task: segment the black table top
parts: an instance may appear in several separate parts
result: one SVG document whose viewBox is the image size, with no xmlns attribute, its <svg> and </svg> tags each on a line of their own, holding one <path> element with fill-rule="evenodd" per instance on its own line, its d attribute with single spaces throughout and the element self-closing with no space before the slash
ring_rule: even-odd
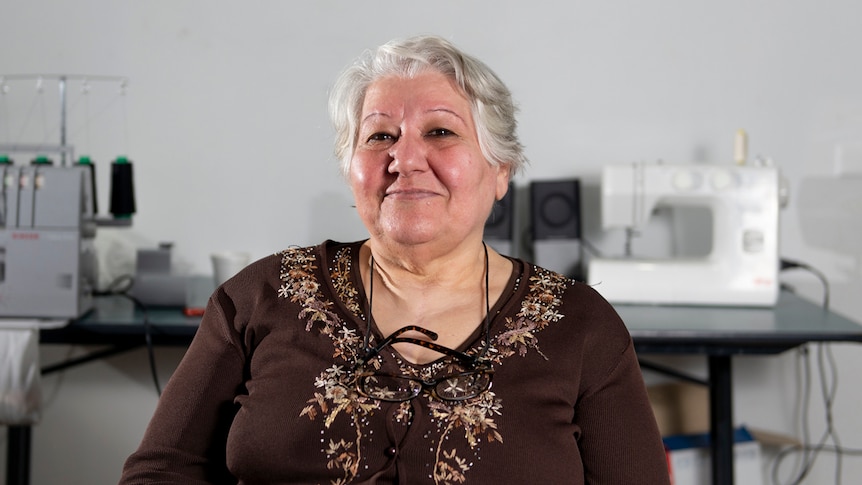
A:
<svg viewBox="0 0 862 485">
<path fill-rule="evenodd" d="M 810 342 L 862 342 L 862 325 L 839 314 L 828 310 L 792 293 L 783 291 L 775 307 L 686 306 L 614 305 L 625 322 L 640 352 L 720 354 L 739 353 L 777 353 Z"/>
<path fill-rule="evenodd" d="M 628 327 L 639 352 L 652 353 L 736 354 L 745 353 L 777 353 L 810 342 L 862 342 L 862 325 L 834 312 L 828 311 L 813 303 L 789 292 L 782 292 L 775 307 L 756 307 L 640 305 L 614 305 Z M 200 318 L 184 315 L 182 309 L 172 307 L 150 308 L 145 312 L 135 306 L 131 300 L 118 296 L 96 298 L 94 309 L 83 317 L 60 329 L 44 329 L 41 333 L 41 343 L 92 344 L 127 344 L 139 339 L 148 329 L 155 343 L 167 345 L 187 345 L 196 332 Z"/>
</svg>

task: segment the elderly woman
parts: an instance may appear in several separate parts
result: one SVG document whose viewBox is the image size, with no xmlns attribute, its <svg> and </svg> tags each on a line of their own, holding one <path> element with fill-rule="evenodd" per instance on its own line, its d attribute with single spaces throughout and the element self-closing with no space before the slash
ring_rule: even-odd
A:
<svg viewBox="0 0 862 485">
<path fill-rule="evenodd" d="M 526 162 L 515 132 L 514 108 L 509 91 L 487 66 L 438 37 L 420 37 L 385 44 L 345 70 L 331 96 L 331 112 L 337 134 L 336 149 L 370 238 L 350 243 L 327 241 L 315 247 L 291 248 L 256 262 L 215 290 L 194 341 L 167 386 L 139 449 L 127 460 L 121 484 L 165 483 L 380 484 L 384 483 L 473 484 L 668 484 L 665 456 L 629 334 L 612 307 L 590 288 L 556 273 L 494 252 L 482 242 L 484 225 L 495 202 L 505 195 L 510 178 Z"/>
</svg>

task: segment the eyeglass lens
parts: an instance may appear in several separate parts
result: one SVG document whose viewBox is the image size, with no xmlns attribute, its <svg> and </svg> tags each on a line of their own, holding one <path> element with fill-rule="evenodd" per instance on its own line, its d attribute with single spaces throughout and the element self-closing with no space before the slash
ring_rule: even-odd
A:
<svg viewBox="0 0 862 485">
<path fill-rule="evenodd" d="M 388 401 L 405 401 L 415 397 L 426 387 L 431 388 L 434 395 L 443 400 L 452 401 L 458 401 L 467 399 L 477 396 L 489 388 L 491 380 L 491 373 L 484 371 L 474 371 L 444 377 L 438 380 L 427 382 L 403 376 L 377 375 L 363 375 L 359 382 L 360 391 L 368 397 Z"/>
</svg>

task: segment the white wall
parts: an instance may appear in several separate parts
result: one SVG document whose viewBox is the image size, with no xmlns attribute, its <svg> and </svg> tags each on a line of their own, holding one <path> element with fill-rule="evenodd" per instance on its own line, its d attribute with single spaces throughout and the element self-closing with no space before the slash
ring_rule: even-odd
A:
<svg viewBox="0 0 862 485">
<path fill-rule="evenodd" d="M 209 273 L 208 253 L 221 249 L 245 249 L 259 257 L 290 245 L 359 238 L 365 233 L 352 212 L 349 193 L 336 171 L 326 110 L 327 89 L 338 71 L 361 51 L 395 37 L 428 32 L 442 34 L 489 63 L 511 87 L 521 107 L 520 132 L 533 166 L 516 182 L 566 177 L 596 178 L 601 164 L 653 160 L 721 163 L 731 160 L 735 130 L 745 128 L 750 135 L 750 152 L 774 158 L 791 183 L 791 202 L 782 215 L 782 255 L 814 264 L 832 279 L 834 309 L 862 321 L 860 248 L 862 168 L 862 76 L 858 48 L 862 43 L 862 5 L 852 0 L 779 0 L 699 2 L 681 0 L 589 2 L 438 1 L 414 4 L 391 1 L 347 2 L 211 1 L 3 0 L 0 6 L 0 74 L 85 74 L 129 77 L 126 96 L 117 96 L 118 86 L 94 82 L 86 98 L 77 84 L 69 85 L 70 142 L 99 163 L 101 208 L 106 208 L 108 162 L 120 153 L 135 162 L 138 211 L 132 229 L 101 232 L 99 241 L 116 251 L 171 240 L 177 260 L 196 272 Z M 124 459 L 135 447 L 156 401 L 143 350 L 46 377 L 47 404 L 43 421 L 33 432 L 33 483 L 114 483 Z M 741 357 L 735 360 L 735 421 L 787 433 L 795 432 L 795 352 L 772 358 Z M 18 96 L 33 86 L 9 82 L 13 88 L 0 101 L 29 115 L 6 119 L 0 103 L 0 143 L 55 140 L 57 114 L 49 101 L 54 91 Z M 862 448 L 862 421 L 856 411 L 862 395 L 855 381 L 862 358 L 858 345 L 836 345 L 839 381 L 835 418 L 846 446 Z M 821 288 L 812 276 L 797 272 L 785 278 L 815 300 Z M 831 456 L 824 456 L 805 483 L 830 483 L 834 472 Z M 183 351 L 159 348 L 156 355 L 165 380 Z M 862 478 L 860 459 L 846 458 L 842 471 L 846 483 Z M 815 438 L 823 428 L 823 406 L 816 394 L 810 415 Z M 43 346 L 44 361 L 51 362 L 82 350 Z M 854 173 L 849 181 L 836 178 L 839 165 Z M 699 371 L 698 357 L 676 360 Z M 588 235 L 601 245 L 603 239 L 592 226 Z"/>
</svg>

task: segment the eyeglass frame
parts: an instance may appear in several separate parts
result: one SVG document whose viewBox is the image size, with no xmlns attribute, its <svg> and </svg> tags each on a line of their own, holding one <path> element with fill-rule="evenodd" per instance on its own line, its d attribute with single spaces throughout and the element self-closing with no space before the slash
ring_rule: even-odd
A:
<svg viewBox="0 0 862 485">
<path fill-rule="evenodd" d="M 446 401 L 461 401 L 475 397 L 490 389 L 492 383 L 493 369 L 489 360 L 484 358 L 491 346 L 490 329 L 489 270 L 489 259 L 487 246 L 483 241 L 485 272 L 485 295 L 486 311 L 483 323 L 484 345 L 479 355 L 471 355 L 432 342 L 438 338 L 437 333 L 416 325 L 408 325 L 400 328 L 385 338 L 375 347 L 370 347 L 372 312 L 374 273 L 374 259 L 373 254 L 370 262 L 369 295 L 366 301 L 367 328 L 363 340 L 364 355 L 356 360 L 353 367 L 354 380 L 357 392 L 366 397 L 391 402 L 402 402 L 411 400 L 420 394 L 422 390 L 430 388 L 433 396 Z M 469 371 L 442 377 L 433 381 L 427 381 L 409 376 L 362 372 L 369 361 L 378 355 L 387 346 L 397 343 L 412 343 L 458 359 L 469 366 Z M 362 386 L 366 378 L 376 375 L 382 377 L 401 378 L 420 383 L 422 388 L 406 399 L 387 399 L 369 395 Z M 448 399 L 440 396 L 436 391 L 436 386 L 447 378 L 470 375 L 489 375 L 488 386 L 475 394 L 456 399 Z M 400 336 L 409 331 L 417 331 L 429 337 L 432 341 Z"/>
<path fill-rule="evenodd" d="M 453 402 L 463 401 L 477 396 L 490 389 L 494 371 L 489 362 L 483 358 L 487 352 L 489 345 L 485 345 L 480 355 L 471 355 L 434 343 L 438 336 L 435 332 L 416 325 L 408 325 L 397 330 L 384 339 L 380 344 L 372 348 L 366 347 L 366 352 L 364 356 L 358 359 L 354 368 L 354 379 L 357 392 L 366 397 L 389 402 L 401 402 L 408 401 L 418 396 L 423 390 L 430 389 L 430 393 L 435 397 L 441 400 Z M 417 377 L 363 371 L 369 361 L 377 356 L 385 347 L 397 343 L 412 343 L 458 359 L 469 367 L 467 371 L 451 374 L 429 381 Z M 364 388 L 367 378 L 376 376 L 402 379 L 420 384 L 411 395 L 403 398 L 388 398 L 370 393 Z M 486 386 L 474 393 L 456 398 L 446 397 L 437 392 L 436 386 L 448 379 L 469 375 L 487 376 L 488 382 Z M 400 336 L 410 331 L 417 331 L 429 337 L 432 341 Z"/>
</svg>

